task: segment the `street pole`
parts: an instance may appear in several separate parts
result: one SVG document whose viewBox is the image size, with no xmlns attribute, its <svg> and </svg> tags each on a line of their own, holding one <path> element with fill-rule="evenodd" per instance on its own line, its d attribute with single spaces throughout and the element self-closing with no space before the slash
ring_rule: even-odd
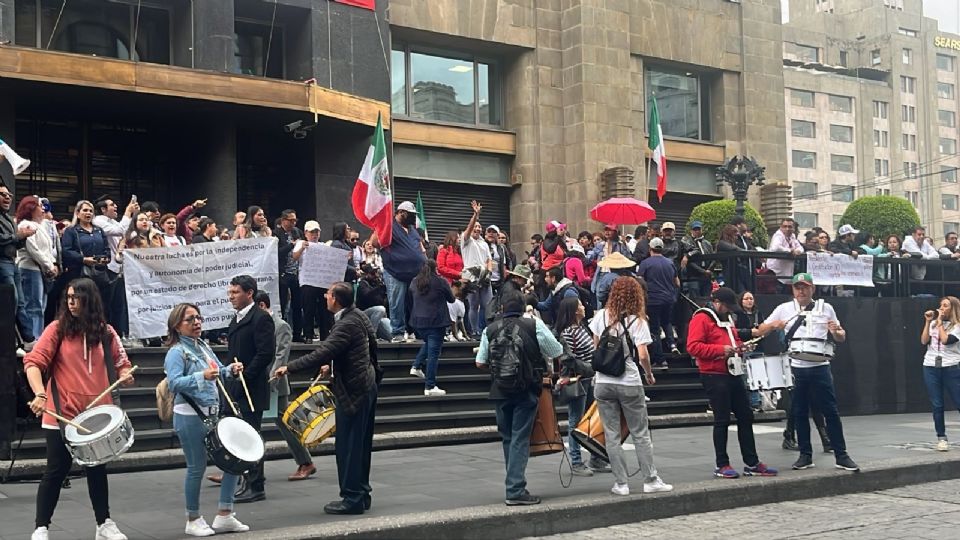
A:
<svg viewBox="0 0 960 540">
<path fill-rule="evenodd" d="M 736 204 L 735 211 L 737 216 L 744 217 L 748 188 L 752 185 L 762 186 L 765 179 L 764 173 L 765 167 L 760 166 L 753 157 L 735 155 L 725 165 L 717 168 L 715 174 L 718 185 L 726 184 L 731 187 Z"/>
</svg>

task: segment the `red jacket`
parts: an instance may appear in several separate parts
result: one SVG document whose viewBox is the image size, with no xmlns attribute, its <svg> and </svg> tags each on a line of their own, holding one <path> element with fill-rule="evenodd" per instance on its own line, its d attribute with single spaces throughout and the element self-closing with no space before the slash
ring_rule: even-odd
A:
<svg viewBox="0 0 960 540">
<path fill-rule="evenodd" d="M 707 374 L 728 374 L 724 347 L 730 345 L 730 340 L 726 329 L 719 327 L 713 317 L 709 313 L 700 312 L 695 314 L 689 324 L 686 351 L 696 359 L 700 372 Z M 734 327 L 733 330 L 734 339 L 738 345 L 742 343 Z"/>
<path fill-rule="evenodd" d="M 457 252 L 455 248 L 451 246 L 447 246 L 440 249 L 437 256 L 438 273 L 452 284 L 453 281 L 461 279 L 461 273 L 464 266 L 461 254 Z"/>
</svg>

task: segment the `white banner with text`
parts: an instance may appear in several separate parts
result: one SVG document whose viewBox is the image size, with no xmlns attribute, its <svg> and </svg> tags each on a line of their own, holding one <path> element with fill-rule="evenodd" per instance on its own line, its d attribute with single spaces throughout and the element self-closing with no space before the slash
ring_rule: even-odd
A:
<svg viewBox="0 0 960 540">
<path fill-rule="evenodd" d="M 333 283 L 343 281 L 349 259 L 352 255 L 352 252 L 318 243 L 307 243 L 300 258 L 299 280 L 300 286 L 304 285 L 328 289 Z"/>
<path fill-rule="evenodd" d="M 199 306 L 204 319 L 203 328 L 207 330 L 227 327 L 235 315 L 227 296 L 227 289 L 233 277 L 246 274 L 256 279 L 259 289 L 267 291 L 275 305 L 279 305 L 278 264 L 277 239 L 272 237 L 202 243 L 178 247 L 127 249 L 123 251 L 124 267 L 123 271 L 128 305 L 130 336 L 136 338 L 163 336 L 167 333 L 167 319 L 173 307 L 183 301 Z"/>
<path fill-rule="evenodd" d="M 843 285 L 873 287 L 873 265 L 874 257 L 870 255 L 860 255 L 856 258 L 843 254 L 834 254 L 823 252 L 807 252 L 807 272 L 811 274 L 815 285 Z"/>
</svg>

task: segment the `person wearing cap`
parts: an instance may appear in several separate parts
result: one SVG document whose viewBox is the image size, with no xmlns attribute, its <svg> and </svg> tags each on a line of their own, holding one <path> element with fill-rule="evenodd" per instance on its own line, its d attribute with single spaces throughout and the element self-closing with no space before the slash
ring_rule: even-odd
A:
<svg viewBox="0 0 960 540">
<path fill-rule="evenodd" d="M 471 337 L 479 340 L 483 329 L 486 325 L 484 319 L 481 315 L 481 310 L 493 299 L 493 293 L 490 281 L 486 277 L 491 273 L 495 263 L 491 257 L 490 246 L 483 236 L 483 227 L 478 220 L 483 206 L 474 200 L 471 204 L 473 214 L 461 236 L 460 246 L 464 269 L 463 273 L 468 313 L 467 318 Z"/>
<path fill-rule="evenodd" d="M 673 262 L 678 270 L 686 266 L 687 262 L 687 256 L 683 245 L 679 239 L 675 237 L 676 227 L 674 223 L 669 221 L 662 224 L 660 237 L 663 243 L 663 248 L 661 254 L 667 259 Z"/>
<path fill-rule="evenodd" d="M 845 254 L 855 258 L 859 253 L 856 248 L 855 241 L 855 236 L 861 232 L 848 224 L 841 226 L 838 230 L 836 238 L 828 244 L 827 249 L 829 252 L 837 254 Z"/>
<path fill-rule="evenodd" d="M 800 453 L 799 457 L 792 467 L 799 470 L 813 467 L 811 439 L 809 420 L 811 405 L 823 414 L 827 433 L 833 450 L 837 468 L 852 471 L 859 471 L 859 467 L 848 454 L 837 405 L 829 357 L 817 362 L 791 357 L 790 363 L 794 381 L 791 414 L 795 423 Z M 831 340 L 836 343 L 845 342 L 847 336 L 837 317 L 834 307 L 822 300 L 813 300 L 815 289 L 813 278 L 810 273 L 798 273 L 791 279 L 793 300 L 780 304 L 754 332 L 754 336 L 763 336 L 774 330 L 785 331 L 787 343 L 797 340 Z"/>
<path fill-rule="evenodd" d="M 737 436 L 744 465 L 743 473 L 748 476 L 776 476 L 778 471 L 764 464 L 757 453 L 753 429 L 753 414 L 743 377 L 729 373 L 727 359 L 744 352 L 744 345 L 734 327 L 733 313 L 739 310 L 736 293 L 728 287 L 721 287 L 711 293 L 711 303 L 706 307 L 697 310 L 690 321 L 686 348 L 696 361 L 703 386 L 707 394 L 713 414 L 713 440 L 716 462 L 715 476 L 720 478 L 737 479 L 741 474 L 731 466 L 727 450 L 728 432 L 731 412 L 735 415 L 737 424 Z"/>
<path fill-rule="evenodd" d="M 491 274 L 490 279 L 492 294 L 498 293 L 506 272 L 510 267 L 510 262 L 504 247 L 499 240 L 501 229 L 492 223 L 485 228 L 485 238 L 492 261 L 490 269 Z"/>
<path fill-rule="evenodd" d="M 546 271 L 561 264 L 568 255 L 565 239 L 566 225 L 556 220 L 552 220 L 546 224 L 546 234 L 540 246 L 540 269 Z"/>
<path fill-rule="evenodd" d="M 532 271 L 528 265 L 518 264 L 511 270 L 506 271 L 508 279 L 506 280 L 501 288 L 501 295 L 510 290 L 520 293 L 524 295 L 529 294 L 533 288 Z"/>
<path fill-rule="evenodd" d="M 668 349 L 675 354 L 679 354 L 673 335 L 672 319 L 673 311 L 680 285 L 677 269 L 673 262 L 663 256 L 664 242 L 662 238 L 654 238 L 649 242 L 650 252 L 650 257 L 641 262 L 637 274 L 645 280 L 648 289 L 647 312 L 649 319 L 651 335 L 653 339 L 652 346 L 652 363 L 655 368 L 667 369 L 667 362 L 664 356 L 663 342 L 660 338 L 660 332 L 663 331 Z"/>
<path fill-rule="evenodd" d="M 796 236 L 796 222 L 791 218 L 786 218 L 781 221 L 780 227 L 773 235 L 770 241 L 768 251 L 775 252 L 788 253 L 795 256 L 803 255 L 804 251 L 802 246 Z M 766 266 L 770 270 L 779 278 L 781 283 L 785 284 L 789 282 L 790 278 L 793 274 L 795 262 L 794 259 L 785 259 L 771 258 L 766 260 Z"/>
<path fill-rule="evenodd" d="M 586 260 L 591 262 L 598 263 L 613 253 L 620 253 L 628 259 L 632 258 L 632 253 L 625 242 L 621 241 L 618 229 L 616 225 L 612 223 L 606 223 L 603 230 L 604 241 L 596 244 L 586 255 Z"/>
<path fill-rule="evenodd" d="M 316 339 L 324 340 L 328 335 L 333 324 L 333 318 L 326 307 L 325 295 L 328 289 L 307 285 L 300 285 L 300 291 L 301 305 L 303 317 L 301 322 L 304 342 L 311 343 Z M 299 264 L 304 251 L 320 244 L 321 226 L 316 220 L 309 220 L 304 225 L 304 238 L 295 241 L 291 254 L 292 260 Z M 315 329 L 319 329 L 319 334 L 315 334 Z"/>
<path fill-rule="evenodd" d="M 384 267 L 383 275 L 388 295 L 389 313 L 394 343 L 411 340 L 406 330 L 406 297 L 410 283 L 419 272 L 426 260 L 420 236 L 416 229 L 417 209 L 411 201 L 403 201 L 397 207 L 392 228 L 392 239 L 390 244 L 382 245 L 374 233 L 370 240 L 374 247 L 379 248 Z"/>
<path fill-rule="evenodd" d="M 690 234 L 682 238 L 681 242 L 689 258 L 686 268 L 687 277 L 691 280 L 688 284 L 701 296 L 707 296 L 711 289 L 711 282 L 713 275 L 710 263 L 701 264 L 700 256 L 714 254 L 714 249 L 712 245 L 703 235 L 703 223 L 697 219 L 690 223 Z"/>
</svg>

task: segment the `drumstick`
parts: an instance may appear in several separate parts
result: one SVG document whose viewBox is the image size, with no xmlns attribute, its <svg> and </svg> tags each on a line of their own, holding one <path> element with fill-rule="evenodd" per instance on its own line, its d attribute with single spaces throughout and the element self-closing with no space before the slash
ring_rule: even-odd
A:
<svg viewBox="0 0 960 540">
<path fill-rule="evenodd" d="M 120 378 L 111 385 L 106 389 L 91 402 L 84 410 L 88 410 L 104 397 L 111 392 L 120 384 L 124 381 L 128 379 L 132 373 L 136 371 L 139 366 L 135 365 L 129 371 L 126 375 Z"/>
<path fill-rule="evenodd" d="M 235 405 L 227 392 L 226 388 L 225 388 L 221 379 L 218 376 L 216 379 L 219 386 L 225 397 L 227 402 L 230 406 L 235 415 L 239 417 L 240 415 Z"/>
<path fill-rule="evenodd" d="M 83 426 L 63 417 L 59 415 L 55 412 L 50 410 L 45 410 L 46 413 L 50 415 L 56 419 L 76 428 L 77 430 L 87 434 L 92 433 L 91 431 Z"/>
<path fill-rule="evenodd" d="M 251 412 L 254 410 L 254 407 L 251 396 L 248 389 L 242 369 L 238 374 L 248 402 Z M 235 356 L 234 361 L 236 363 L 240 363 Z"/>
</svg>

